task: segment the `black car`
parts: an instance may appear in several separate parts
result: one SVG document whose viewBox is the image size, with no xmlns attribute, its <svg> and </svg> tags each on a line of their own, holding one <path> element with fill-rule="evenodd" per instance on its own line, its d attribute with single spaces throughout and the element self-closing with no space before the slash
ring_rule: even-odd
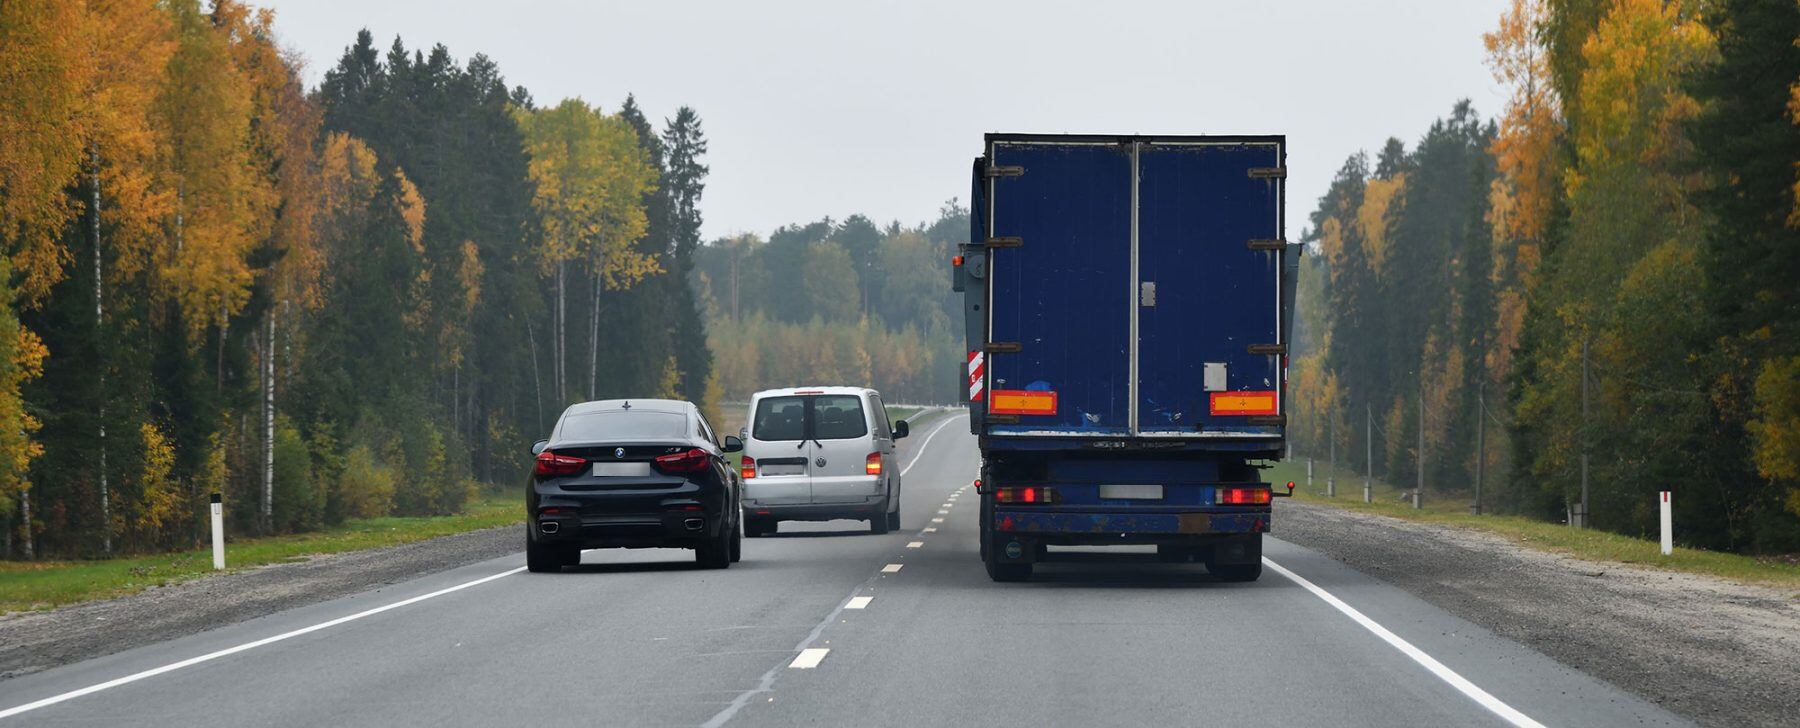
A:
<svg viewBox="0 0 1800 728">
<path fill-rule="evenodd" d="M 527 491 L 527 561 L 530 572 L 553 572 L 578 563 L 583 548 L 695 548 L 697 562 L 704 568 L 726 568 L 741 557 L 741 488 L 737 473 L 724 455 L 743 449 L 738 437 L 726 436 L 722 442 L 694 404 L 675 400 L 637 399 L 588 402 L 570 406 L 559 419 L 549 438 L 534 445 L 535 462 Z"/>
</svg>

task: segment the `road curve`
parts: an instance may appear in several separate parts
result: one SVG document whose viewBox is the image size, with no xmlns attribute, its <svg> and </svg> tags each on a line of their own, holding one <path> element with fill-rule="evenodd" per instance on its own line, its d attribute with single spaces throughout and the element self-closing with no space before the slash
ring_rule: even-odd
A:
<svg viewBox="0 0 1800 728">
<path fill-rule="evenodd" d="M 590 551 L 578 572 L 522 574 L 522 553 L 0 683 L 0 725 L 478 725 L 542 723 L 608 725 L 1360 725 L 1687 725 L 1685 720 L 1305 549 L 1272 539 L 1264 552 L 1274 565 L 1258 583 L 1214 582 L 1202 567 L 1157 565 L 1148 550 L 1059 551 L 1029 584 L 992 584 L 976 557 L 975 443 L 960 415 L 922 427 L 905 445 L 903 525 L 899 532 L 875 537 L 859 522 L 784 524 L 779 536 L 746 540 L 744 560 L 727 571 L 698 570 L 689 551 Z"/>
</svg>

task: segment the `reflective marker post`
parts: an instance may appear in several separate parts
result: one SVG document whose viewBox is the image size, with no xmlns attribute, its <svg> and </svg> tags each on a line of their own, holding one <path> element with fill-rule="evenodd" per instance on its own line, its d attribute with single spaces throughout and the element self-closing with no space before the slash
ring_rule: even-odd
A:
<svg viewBox="0 0 1800 728">
<path fill-rule="evenodd" d="M 224 543 L 224 529 L 222 517 L 222 500 L 220 492 L 211 494 L 210 502 L 211 531 L 213 555 L 213 563 L 215 570 L 223 570 L 225 566 Z"/>
<path fill-rule="evenodd" d="M 1660 519 L 1661 551 L 1663 555 L 1672 555 L 1672 492 L 1664 489 L 1660 494 Z"/>
</svg>

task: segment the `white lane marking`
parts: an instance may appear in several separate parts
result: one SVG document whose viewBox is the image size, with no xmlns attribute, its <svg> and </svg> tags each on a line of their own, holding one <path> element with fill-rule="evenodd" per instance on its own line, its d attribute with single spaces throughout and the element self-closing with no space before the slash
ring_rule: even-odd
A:
<svg viewBox="0 0 1800 728">
<path fill-rule="evenodd" d="M 903 564 L 886 564 L 881 571 L 883 573 L 898 573 L 903 568 Z"/>
<path fill-rule="evenodd" d="M 847 609 L 865 609 L 872 600 L 871 596 L 859 596 L 851 598 L 845 607 Z"/>
<path fill-rule="evenodd" d="M 902 470 L 900 473 L 903 479 L 909 471 L 919 462 L 920 458 L 926 451 L 928 446 L 935 435 L 951 422 L 958 419 L 963 415 L 953 415 L 942 422 L 932 430 L 921 444 L 917 452 L 913 458 Z"/>
<path fill-rule="evenodd" d="M 801 651 L 799 655 L 787 666 L 792 669 L 809 669 L 816 668 L 822 661 L 830 650 L 826 648 L 809 648 Z"/>
<path fill-rule="evenodd" d="M 1498 699 L 1332 594 L 1264 556 L 1263 563 L 1293 582 L 1304 588 L 1425 668 L 1437 677 L 1512 725 L 1524 728 L 1545 728 L 1541 724 Z"/>
<path fill-rule="evenodd" d="M 922 541 L 913 541 L 907 544 L 906 548 L 913 549 L 921 548 L 925 543 Z"/>
<path fill-rule="evenodd" d="M 923 533 L 935 533 L 938 529 L 935 527 L 928 527 L 922 530 Z"/>
<path fill-rule="evenodd" d="M 0 719 L 17 715 L 41 708 L 234 654 L 321 630 L 472 587 L 525 571 L 526 567 L 516 568 L 435 591 L 294 630 L 136 673 L 0 711 Z"/>
<path fill-rule="evenodd" d="M 938 512 L 940 515 L 949 513 L 949 509 L 940 509 Z"/>
<path fill-rule="evenodd" d="M 946 520 L 940 516 L 936 518 L 932 518 L 931 521 L 933 523 L 942 523 Z"/>
</svg>

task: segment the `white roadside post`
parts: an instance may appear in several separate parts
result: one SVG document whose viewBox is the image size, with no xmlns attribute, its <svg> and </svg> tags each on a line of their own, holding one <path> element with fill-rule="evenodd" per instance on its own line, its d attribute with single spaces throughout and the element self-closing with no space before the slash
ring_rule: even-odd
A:
<svg viewBox="0 0 1800 728">
<path fill-rule="evenodd" d="M 1661 553 L 1665 555 L 1672 555 L 1672 492 L 1664 489 L 1660 494 L 1660 519 Z"/>
<path fill-rule="evenodd" d="M 210 498 L 211 535 L 213 554 L 213 563 L 215 570 L 223 570 L 225 566 L 224 543 L 224 526 L 222 518 L 222 502 L 221 495 L 215 491 Z"/>
</svg>

